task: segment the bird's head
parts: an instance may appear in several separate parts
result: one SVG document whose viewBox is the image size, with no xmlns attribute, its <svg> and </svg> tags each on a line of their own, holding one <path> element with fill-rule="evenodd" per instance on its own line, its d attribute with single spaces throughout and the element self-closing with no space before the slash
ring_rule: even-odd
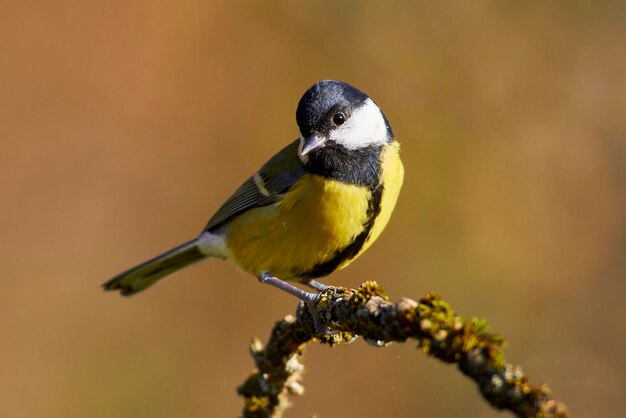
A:
<svg viewBox="0 0 626 418">
<path fill-rule="evenodd" d="M 310 155 L 321 152 L 327 147 L 338 148 L 347 152 L 373 146 L 383 145 L 394 140 L 390 125 L 380 109 L 369 96 L 349 84 L 332 80 L 323 80 L 315 84 L 304 93 L 297 107 L 296 118 L 300 131 L 300 145 L 298 150 L 299 158 L 306 164 Z"/>
</svg>

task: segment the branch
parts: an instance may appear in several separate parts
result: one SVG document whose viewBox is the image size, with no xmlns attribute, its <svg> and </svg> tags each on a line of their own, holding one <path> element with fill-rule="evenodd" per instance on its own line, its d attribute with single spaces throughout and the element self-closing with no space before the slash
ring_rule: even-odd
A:
<svg viewBox="0 0 626 418">
<path fill-rule="evenodd" d="M 252 341 L 251 352 L 257 368 L 237 390 L 245 398 L 244 417 L 263 417 L 280 418 L 289 404 L 287 394 L 301 395 L 304 389 L 301 383 L 303 368 L 301 361 L 305 345 L 316 340 L 331 345 L 350 341 L 358 334 L 371 344 L 381 346 L 391 342 L 402 342 L 414 337 L 424 353 L 447 363 L 455 363 L 461 372 L 475 381 L 481 394 L 494 408 L 509 410 L 519 417 L 564 418 L 569 416 L 565 405 L 555 400 L 546 385 L 532 386 L 520 367 L 506 363 L 503 352 L 504 340 L 497 334 L 487 332 L 488 325 L 483 319 L 465 319 L 457 315 L 447 303 L 434 293 L 429 293 L 418 302 L 404 297 L 394 304 L 390 302 L 376 282 L 366 282 L 356 289 L 330 287 L 322 291 L 320 301 L 315 305 L 308 304 L 301 306 L 297 320 L 291 316 L 276 322 L 266 347 L 257 338 Z M 318 331 L 321 326 L 339 331 L 331 335 Z"/>
</svg>

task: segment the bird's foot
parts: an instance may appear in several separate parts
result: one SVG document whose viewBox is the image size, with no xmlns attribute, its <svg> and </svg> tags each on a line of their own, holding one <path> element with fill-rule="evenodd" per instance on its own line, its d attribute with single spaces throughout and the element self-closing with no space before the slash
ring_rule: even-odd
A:
<svg viewBox="0 0 626 418">
<path fill-rule="evenodd" d="M 318 313 L 316 304 L 309 304 L 311 317 L 316 334 L 328 336 L 336 335 L 339 331 L 333 329 L 327 325 L 322 322 Z M 303 320 L 302 314 L 308 302 L 301 301 L 298 305 L 296 312 L 297 319 L 302 322 Z"/>
</svg>

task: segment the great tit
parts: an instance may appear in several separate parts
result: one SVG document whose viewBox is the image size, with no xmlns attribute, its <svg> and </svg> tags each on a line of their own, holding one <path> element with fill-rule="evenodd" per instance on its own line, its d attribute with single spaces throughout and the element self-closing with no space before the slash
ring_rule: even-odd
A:
<svg viewBox="0 0 626 418">
<path fill-rule="evenodd" d="M 191 264 L 210 258 L 218 258 L 230 260 L 265 283 L 278 287 L 306 301 L 316 300 L 318 294 L 305 291 L 284 281 L 296 281 L 320 290 L 325 286 L 314 280 L 345 267 L 363 253 L 377 238 L 389 221 L 403 182 L 403 167 L 399 154 L 399 145 L 384 114 L 369 96 L 347 83 L 331 80 L 323 80 L 315 84 L 304 93 L 297 107 L 296 118 L 300 134 L 299 138 L 281 150 L 240 186 L 213 216 L 199 236 L 114 277 L 102 285 L 105 290 L 119 290 L 122 295 L 132 295 L 149 287 L 159 280 Z"/>
</svg>

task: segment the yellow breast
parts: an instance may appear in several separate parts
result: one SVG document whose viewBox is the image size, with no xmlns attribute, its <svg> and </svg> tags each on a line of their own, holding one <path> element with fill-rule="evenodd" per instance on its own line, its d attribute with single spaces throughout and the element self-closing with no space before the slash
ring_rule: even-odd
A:
<svg viewBox="0 0 626 418">
<path fill-rule="evenodd" d="M 227 235 L 227 244 L 235 262 L 245 270 L 255 275 L 267 271 L 282 279 L 295 279 L 319 265 L 332 259 L 340 251 L 350 245 L 363 230 L 368 218 L 368 205 L 372 195 L 368 188 L 327 179 L 316 175 L 308 174 L 302 177 L 289 191 L 282 200 L 268 206 L 251 209 L 234 220 Z M 384 187 L 381 203 L 381 209 L 360 252 L 354 258 L 367 248 L 379 235 L 388 221 L 396 201 L 402 181 L 402 166 L 399 160 L 398 146 L 390 146 L 382 157 L 382 180 Z M 342 261 L 338 268 L 346 266 L 353 258 Z"/>
<path fill-rule="evenodd" d="M 383 192 L 381 204 L 381 210 L 372 228 L 370 235 L 368 239 L 357 256 L 361 254 L 375 241 L 385 228 L 390 218 L 398 198 L 403 182 L 404 170 L 399 153 L 399 144 L 395 141 L 383 153 L 381 161 Z"/>
</svg>

